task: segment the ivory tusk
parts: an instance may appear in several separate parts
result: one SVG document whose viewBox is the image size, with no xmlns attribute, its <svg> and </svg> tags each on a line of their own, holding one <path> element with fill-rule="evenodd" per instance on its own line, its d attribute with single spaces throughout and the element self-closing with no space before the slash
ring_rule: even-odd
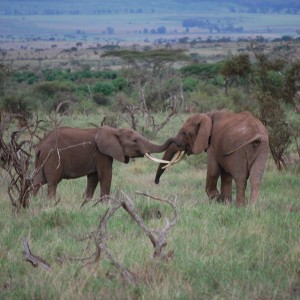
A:
<svg viewBox="0 0 300 300">
<path fill-rule="evenodd" d="M 178 151 L 175 157 L 166 165 L 161 168 L 164 169 L 165 169 L 172 165 L 177 164 L 185 155 L 185 151 L 181 151 L 181 152 Z"/>
<path fill-rule="evenodd" d="M 156 158 L 152 156 L 148 153 L 145 153 L 145 156 L 149 159 L 155 162 L 160 163 L 169 164 L 170 162 L 171 161 L 164 160 L 157 158 Z"/>
</svg>

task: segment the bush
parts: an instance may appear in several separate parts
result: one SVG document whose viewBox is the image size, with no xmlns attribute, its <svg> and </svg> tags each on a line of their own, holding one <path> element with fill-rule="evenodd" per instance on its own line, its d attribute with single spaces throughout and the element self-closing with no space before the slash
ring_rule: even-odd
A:
<svg viewBox="0 0 300 300">
<path fill-rule="evenodd" d="M 93 100 L 96 104 L 104 106 L 106 106 L 110 103 L 109 98 L 105 95 L 101 93 L 98 93 L 93 95 Z"/>
<path fill-rule="evenodd" d="M 189 78 L 184 78 L 183 81 L 183 90 L 186 92 L 191 92 L 195 90 L 198 84 L 198 80 L 197 79 L 188 77 Z"/>
<path fill-rule="evenodd" d="M 34 84 L 32 83 L 38 82 L 39 78 L 35 73 L 31 72 L 15 72 L 13 75 L 13 77 L 16 81 L 17 83 L 26 82 L 29 84 Z"/>
<path fill-rule="evenodd" d="M 73 86 L 67 82 L 55 81 L 47 81 L 36 85 L 34 89 L 35 92 L 41 96 L 48 97 L 46 98 L 51 98 L 55 96 L 56 93 L 61 92 L 71 92 L 75 90 L 74 86 Z"/>
<path fill-rule="evenodd" d="M 93 92 L 96 94 L 101 94 L 105 96 L 109 96 L 113 94 L 115 91 L 115 89 L 112 83 L 104 82 L 99 82 L 95 84 L 93 88 Z"/>
<path fill-rule="evenodd" d="M 114 79 L 112 82 L 113 85 L 115 90 L 118 91 L 122 91 L 128 87 L 128 83 L 126 79 L 124 77 L 121 77 Z"/>
<path fill-rule="evenodd" d="M 0 102 L 0 107 L 9 112 L 15 114 L 19 114 L 27 118 L 31 117 L 31 112 L 35 105 L 34 101 L 31 99 L 27 98 L 22 95 L 6 95 Z"/>
</svg>

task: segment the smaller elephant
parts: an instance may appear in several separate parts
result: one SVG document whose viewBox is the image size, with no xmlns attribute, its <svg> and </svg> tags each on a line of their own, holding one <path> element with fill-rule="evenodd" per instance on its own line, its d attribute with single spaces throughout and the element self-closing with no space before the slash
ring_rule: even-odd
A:
<svg viewBox="0 0 300 300">
<path fill-rule="evenodd" d="M 268 131 L 262 123 L 249 112 L 235 113 L 223 110 L 205 114 L 194 114 L 185 121 L 175 138 L 176 143 L 171 145 L 162 158 L 166 160 L 172 160 L 169 166 L 180 160 L 178 159 L 172 159 L 177 151 L 183 150 L 188 155 L 195 154 L 199 154 L 206 150 L 207 154 L 206 191 L 210 199 L 215 198 L 224 202 L 232 202 L 232 182 L 234 179 L 236 186 L 236 204 L 240 206 L 245 206 L 245 192 L 248 178 L 250 178 L 251 193 L 250 198 L 250 203 L 254 204 L 258 198 L 259 190 L 268 157 L 269 147 Z M 158 167 L 155 179 L 155 183 L 159 183 L 160 177 L 168 165 L 161 163 Z M 218 178 L 221 177 L 221 193 L 217 187 Z"/>
<path fill-rule="evenodd" d="M 35 174 L 33 177 L 33 193 L 35 196 L 42 184 L 48 184 L 48 194 L 50 198 L 55 197 L 58 183 L 63 179 L 72 179 L 84 176 L 87 176 L 87 185 L 84 198 L 88 199 L 92 198 L 98 182 L 100 182 L 101 194 L 101 198 L 108 195 L 109 196 L 112 178 L 112 172 L 113 158 L 124 163 L 128 163 L 130 158 L 141 157 L 146 156 L 151 158 L 150 153 L 157 153 L 165 151 L 173 141 L 172 137 L 160 146 L 152 143 L 135 130 L 122 128 L 118 129 L 106 126 L 98 128 L 91 128 L 85 129 L 65 127 L 57 128 L 48 133 L 36 147 L 35 168 Z M 160 163 L 162 160 L 155 159 Z"/>
</svg>

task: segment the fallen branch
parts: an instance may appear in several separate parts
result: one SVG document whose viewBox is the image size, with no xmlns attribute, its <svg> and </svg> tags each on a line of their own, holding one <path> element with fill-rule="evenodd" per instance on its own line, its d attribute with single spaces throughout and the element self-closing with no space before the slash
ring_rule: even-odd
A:
<svg viewBox="0 0 300 300">
<path fill-rule="evenodd" d="M 25 257 L 26 261 L 27 261 L 31 263 L 33 267 L 37 267 L 39 266 L 43 268 L 48 271 L 52 270 L 51 269 L 50 265 L 44 260 L 41 258 L 32 254 L 30 249 L 29 246 L 28 240 L 25 237 L 23 240 L 23 253 Z"/>
<path fill-rule="evenodd" d="M 177 215 L 177 210 L 175 205 L 172 201 L 149 195 L 141 192 L 137 192 L 138 194 L 143 195 L 167 204 L 171 205 L 174 211 L 173 218 L 171 222 L 167 219 L 162 230 L 151 230 L 145 225 L 141 216 L 136 212 L 133 200 L 126 194 L 122 191 L 120 191 L 116 198 L 109 196 L 104 197 L 110 199 L 112 204 L 110 208 L 109 207 L 100 219 L 98 227 L 95 233 L 89 235 L 88 239 L 94 238 L 94 242 L 96 247 L 95 251 L 87 257 L 81 258 L 76 258 L 66 257 L 67 260 L 87 261 L 88 266 L 90 264 L 99 262 L 102 254 L 104 254 L 121 273 L 124 279 L 131 284 L 135 284 L 138 279 L 137 275 L 132 272 L 116 259 L 108 248 L 107 243 L 109 238 L 107 232 L 107 224 L 109 220 L 115 213 L 118 209 L 122 207 L 136 222 L 143 230 L 150 240 L 154 248 L 153 257 L 165 260 L 169 260 L 173 258 L 174 251 L 165 252 L 167 241 L 167 236 L 170 230 L 176 223 L 178 218 Z M 85 200 L 81 206 L 85 205 L 88 202 Z M 101 198 L 96 204 L 100 202 L 104 198 Z"/>
</svg>

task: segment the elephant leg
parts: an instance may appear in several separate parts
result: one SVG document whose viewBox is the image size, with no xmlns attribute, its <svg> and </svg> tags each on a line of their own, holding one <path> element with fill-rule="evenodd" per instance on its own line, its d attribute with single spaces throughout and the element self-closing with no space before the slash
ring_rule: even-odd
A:
<svg viewBox="0 0 300 300">
<path fill-rule="evenodd" d="M 85 193 L 85 198 L 87 199 L 91 199 L 93 196 L 96 188 L 99 181 L 97 173 L 87 174 L 87 185 Z"/>
<path fill-rule="evenodd" d="M 232 202 L 232 176 L 224 171 L 225 170 L 221 170 L 221 195 L 220 199 L 224 202 Z"/>
<path fill-rule="evenodd" d="M 34 186 L 32 192 L 32 193 L 35 197 L 38 192 L 41 186 L 41 184 L 37 184 L 39 185 Z"/>
<path fill-rule="evenodd" d="M 112 158 L 101 153 L 99 153 L 96 158 L 96 167 L 98 176 L 98 180 L 100 181 L 101 194 L 100 195 L 101 198 L 110 194 L 111 183 L 112 179 L 112 166 L 113 160 Z"/>
<path fill-rule="evenodd" d="M 56 196 L 57 186 L 61 180 L 62 178 L 61 170 L 57 170 L 57 172 L 53 172 L 53 170 L 49 168 L 49 170 L 47 169 L 46 168 L 44 172 L 45 174 L 45 178 L 47 183 L 48 191 L 48 197 L 52 199 L 54 198 L 55 200 Z"/>
<path fill-rule="evenodd" d="M 57 185 L 58 183 L 54 181 L 50 181 L 49 183 L 48 181 L 48 194 L 49 198 L 54 199 L 56 198 L 56 193 Z"/>
<path fill-rule="evenodd" d="M 250 204 L 252 205 L 257 201 L 259 194 L 259 190 L 260 186 L 263 176 L 268 154 L 267 152 L 264 156 L 265 157 L 260 157 L 260 159 L 255 161 L 252 166 L 251 168 L 249 178 L 250 176 L 250 185 L 251 189 L 250 198 Z"/>
<path fill-rule="evenodd" d="M 206 192 L 210 200 L 211 199 L 217 198 L 221 195 L 220 194 L 217 188 L 217 184 L 220 173 L 220 168 L 211 151 L 209 149 L 208 151 L 208 156 L 207 165 L 208 163 L 206 178 Z"/>
<path fill-rule="evenodd" d="M 245 192 L 247 184 L 247 178 L 241 177 L 243 178 L 235 178 L 236 188 L 237 189 L 236 194 L 236 202 L 237 206 L 245 206 L 246 202 L 245 201 Z"/>
</svg>

